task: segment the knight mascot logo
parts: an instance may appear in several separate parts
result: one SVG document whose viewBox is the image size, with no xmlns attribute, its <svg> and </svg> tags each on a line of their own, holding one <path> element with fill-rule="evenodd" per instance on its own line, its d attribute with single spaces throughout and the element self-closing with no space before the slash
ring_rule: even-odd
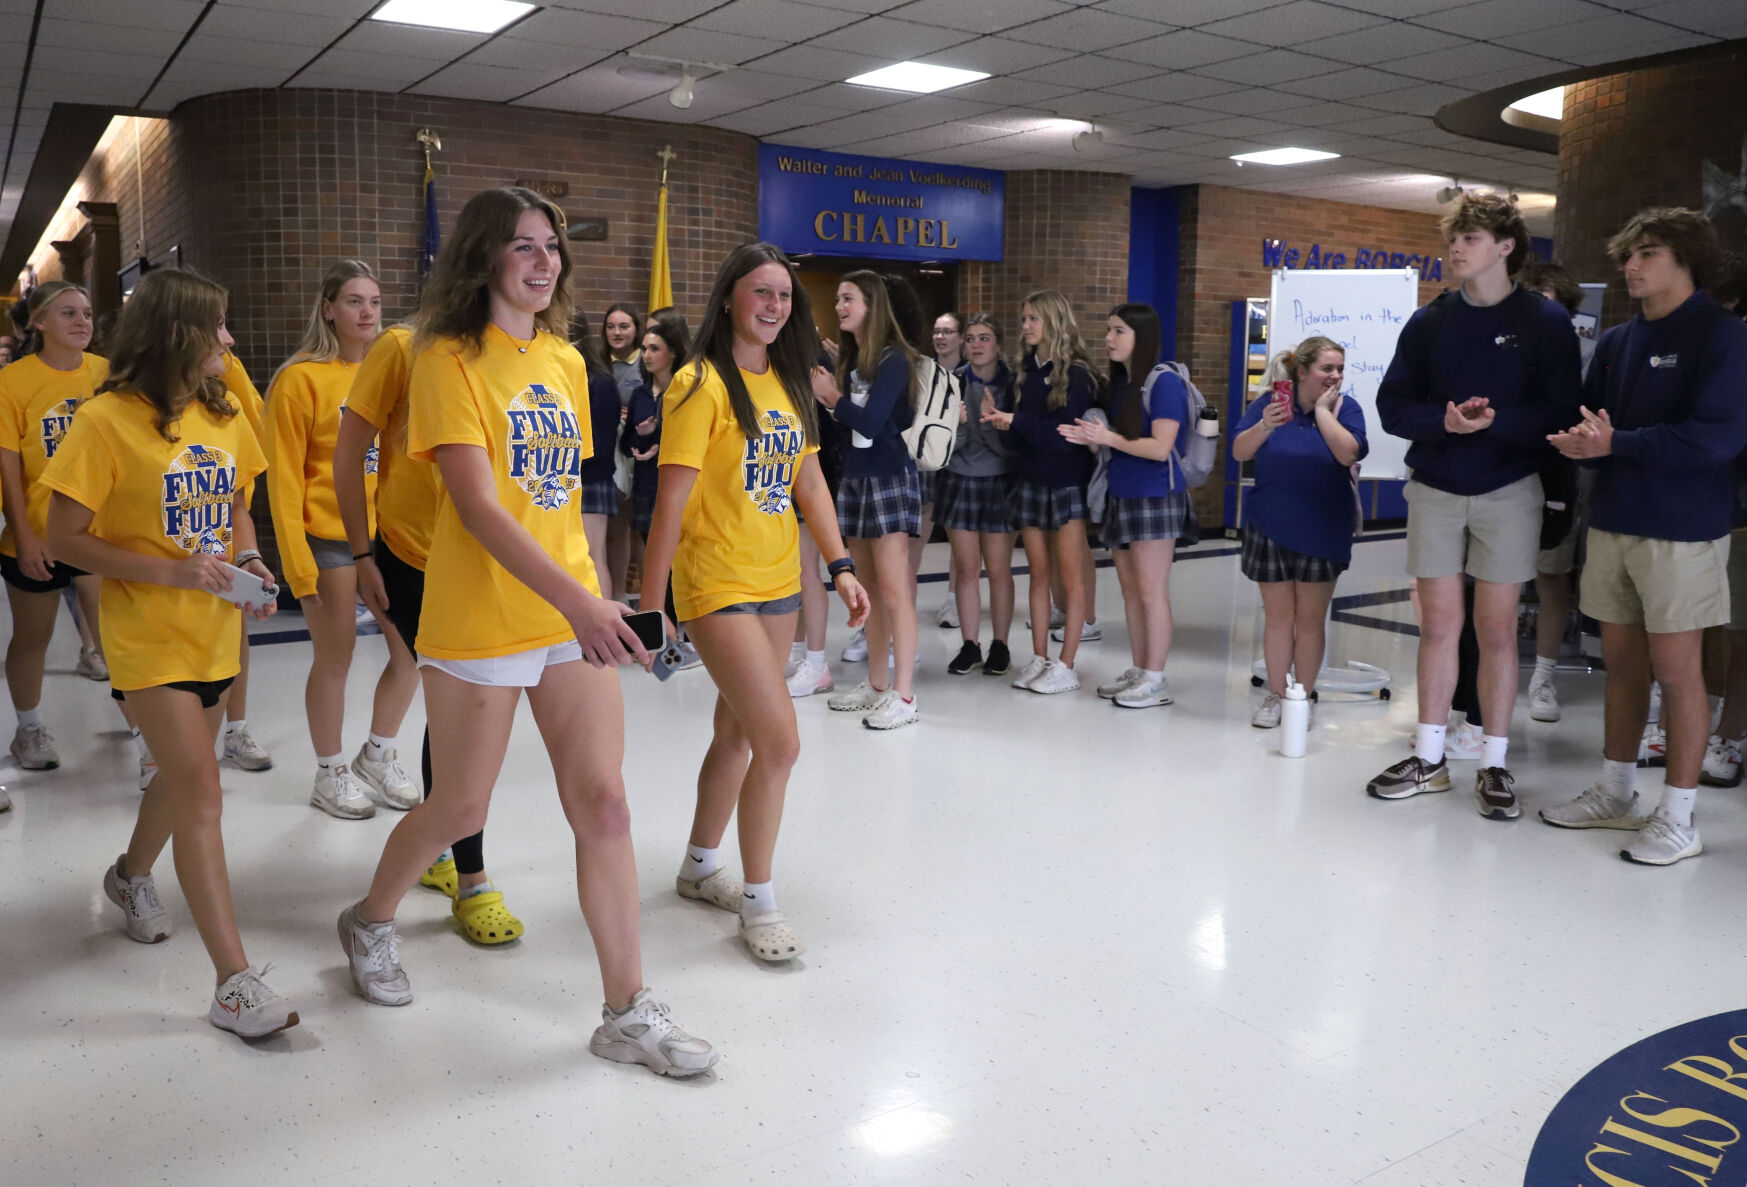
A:
<svg viewBox="0 0 1747 1187">
<path fill-rule="evenodd" d="M 224 450 L 192 443 L 181 450 L 163 475 L 162 509 L 166 536 L 186 553 L 223 554 L 229 552 L 232 534 L 230 515 L 235 485 L 235 459 Z"/>
<path fill-rule="evenodd" d="M 759 418 L 760 437 L 746 441 L 743 471 L 744 490 L 761 513 L 774 516 L 786 513 L 792 507 L 791 491 L 796 469 L 804 444 L 804 432 L 796 415 L 790 412 L 767 410 Z"/>
<path fill-rule="evenodd" d="M 556 511 L 567 506 L 580 483 L 583 442 L 577 418 L 566 397 L 542 384 L 530 384 L 511 400 L 506 413 L 509 421 L 508 466 L 509 476 L 532 498 L 537 508 Z"/>
<path fill-rule="evenodd" d="M 40 420 L 41 437 L 45 458 L 53 458 L 70 425 L 73 416 L 80 402 L 77 398 L 69 398 L 55 404 L 45 411 Z"/>
</svg>

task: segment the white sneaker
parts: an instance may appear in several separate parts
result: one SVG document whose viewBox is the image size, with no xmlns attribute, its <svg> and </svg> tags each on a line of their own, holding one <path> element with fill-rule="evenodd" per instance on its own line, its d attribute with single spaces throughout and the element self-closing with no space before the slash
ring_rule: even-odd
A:
<svg viewBox="0 0 1747 1187">
<path fill-rule="evenodd" d="M 109 680 L 109 674 L 105 659 L 95 648 L 82 648 L 74 673 L 89 680 L 102 682 Z"/>
<path fill-rule="evenodd" d="M 1032 682 L 1044 673 L 1049 662 L 1045 657 L 1035 655 L 1010 683 L 1011 687 L 1018 689 L 1029 689 Z"/>
<path fill-rule="evenodd" d="M 1643 824 L 1633 842 L 1621 850 L 1621 858 L 1635 863 L 1665 866 L 1702 853 L 1703 845 L 1695 826 L 1691 824 L 1682 825 L 1673 821 L 1658 808 Z"/>
<path fill-rule="evenodd" d="M 841 653 L 842 660 L 846 662 L 860 662 L 867 659 L 868 649 L 864 630 L 858 630 L 849 643 Z"/>
<path fill-rule="evenodd" d="M 1052 630 L 1065 627 L 1066 618 L 1065 611 L 1052 604 L 1049 619 L 1049 624 Z M 1032 620 L 1028 618 L 1025 625 L 1027 630 L 1032 629 Z"/>
<path fill-rule="evenodd" d="M 1710 786 L 1737 787 L 1742 781 L 1742 763 L 1741 742 L 1712 735 L 1702 765 L 1701 782 Z"/>
<path fill-rule="evenodd" d="M 1044 695 L 1051 695 L 1075 691 L 1081 687 L 1081 682 L 1075 670 L 1057 659 L 1048 659 L 1044 670 L 1027 686 L 1029 691 Z"/>
<path fill-rule="evenodd" d="M 1156 681 L 1145 680 L 1125 690 L 1114 697 L 1112 702 L 1117 706 L 1134 709 L 1169 705 L 1174 703 L 1167 678 L 1162 678 Z"/>
<path fill-rule="evenodd" d="M 1096 692 L 1099 697 L 1105 699 L 1114 699 L 1117 695 L 1139 683 L 1144 679 L 1144 673 L 1141 669 L 1131 666 L 1123 671 L 1115 680 L 1098 686 Z"/>
<path fill-rule="evenodd" d="M 1259 729 L 1272 729 L 1280 726 L 1282 713 L 1282 697 L 1270 691 L 1265 696 L 1252 715 L 1251 726 Z"/>
<path fill-rule="evenodd" d="M 376 1004 L 395 1006 L 405 1005 L 413 999 L 409 979 L 398 961 L 398 935 L 392 922 L 372 925 L 361 920 L 355 903 L 340 914 L 337 925 L 340 941 L 348 959 L 348 966 L 354 986 L 363 997 Z"/>
<path fill-rule="evenodd" d="M 311 804 L 338 818 L 347 819 L 363 819 L 375 815 L 375 807 L 358 780 L 344 763 L 329 769 L 318 768 L 310 800 Z"/>
<path fill-rule="evenodd" d="M 644 1065 L 662 1076 L 680 1077 L 696 1075 L 713 1068 L 719 1056 L 709 1043 L 686 1032 L 673 1022 L 667 1005 L 654 1001 L 648 988 L 638 991 L 626 1012 L 617 1015 L 603 1005 L 602 1023 L 592 1035 L 589 1045 L 591 1054 L 616 1062 Z"/>
<path fill-rule="evenodd" d="M 46 727 L 39 724 L 32 726 L 19 725 L 9 749 L 19 767 L 26 770 L 44 770 L 57 768 L 60 762 L 52 736 Z"/>
<path fill-rule="evenodd" d="M 940 628 L 947 629 L 955 629 L 959 627 L 960 623 L 955 600 L 950 596 L 942 605 L 937 615 L 937 623 Z"/>
<path fill-rule="evenodd" d="M 1533 720 L 1541 722 L 1556 722 L 1560 720 L 1560 708 L 1555 687 L 1550 677 L 1538 674 L 1531 677 L 1528 688 L 1530 715 Z"/>
<path fill-rule="evenodd" d="M 395 749 L 388 750 L 384 758 L 377 761 L 368 757 L 369 742 L 365 742 L 350 766 L 357 778 L 365 784 L 375 802 L 404 812 L 416 806 L 423 798 L 399 761 Z"/>
<path fill-rule="evenodd" d="M 209 1013 L 209 1020 L 214 1026 L 247 1038 L 262 1037 L 297 1025 L 300 1017 L 292 1003 L 274 992 L 263 980 L 271 968 L 270 964 L 259 969 L 250 967 L 234 975 L 217 988 Z"/>
<path fill-rule="evenodd" d="M 834 681 L 827 663 L 822 660 L 813 665 L 803 659 L 786 679 L 787 687 L 791 697 L 798 699 L 819 693 L 830 692 L 834 687 Z"/>
<path fill-rule="evenodd" d="M 140 790 L 143 794 L 158 775 L 159 767 L 155 759 L 142 758 L 139 763 L 138 785 Z"/>
<path fill-rule="evenodd" d="M 1650 722 L 1646 727 L 1640 741 L 1637 760 L 1637 766 L 1647 768 L 1666 767 L 1667 740 L 1665 730 L 1658 723 Z"/>
<path fill-rule="evenodd" d="M 248 730 L 228 730 L 224 735 L 222 761 L 246 771 L 263 771 L 271 768 L 273 764 L 272 756 L 253 739 Z"/>
<path fill-rule="evenodd" d="M 130 939 L 143 943 L 155 943 L 168 939 L 171 929 L 168 915 L 158 899 L 151 874 L 136 878 L 119 876 L 118 868 L 124 857 L 123 853 L 105 873 L 103 885 L 106 896 L 123 911 L 126 932 Z"/>
<path fill-rule="evenodd" d="M 916 723 L 920 718 L 918 706 L 913 696 L 908 703 L 893 690 L 888 690 L 879 705 L 863 719 L 864 727 L 875 730 L 890 730 Z"/>
<path fill-rule="evenodd" d="M 832 711 L 845 712 L 868 712 L 875 709 L 883 695 L 883 690 L 875 690 L 869 682 L 864 680 L 848 692 L 836 694 L 828 699 L 828 706 Z"/>
<path fill-rule="evenodd" d="M 1095 622 L 1087 622 L 1082 625 L 1080 636 L 1080 643 L 1099 642 L 1103 638 L 1101 626 Z M 1065 641 L 1065 624 L 1052 629 L 1050 637 L 1054 642 L 1061 643 Z"/>
<path fill-rule="evenodd" d="M 1638 797 L 1635 792 L 1629 800 L 1622 801 L 1610 795 L 1602 785 L 1595 784 L 1567 803 L 1541 809 L 1539 815 L 1544 822 L 1557 827 L 1576 829 L 1603 828 L 1633 831 L 1641 828 L 1645 821 L 1638 811 Z"/>
</svg>

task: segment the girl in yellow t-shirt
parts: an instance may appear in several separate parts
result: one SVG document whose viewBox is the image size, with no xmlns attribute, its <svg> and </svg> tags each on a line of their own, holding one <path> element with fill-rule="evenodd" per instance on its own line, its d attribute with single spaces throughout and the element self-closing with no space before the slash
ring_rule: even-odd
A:
<svg viewBox="0 0 1747 1187">
<path fill-rule="evenodd" d="M 129 938 L 149 944 L 168 938 L 168 917 L 158 900 L 150 870 L 167 842 L 172 844 L 178 880 L 218 976 L 208 1021 L 247 1038 L 296 1025 L 297 1011 L 263 982 L 263 969 L 250 965 L 237 930 L 220 826 L 221 792 L 215 745 L 224 691 L 237 672 L 241 613 L 223 594 L 234 586 L 228 559 L 269 585 L 273 577 L 261 561 L 242 489 L 266 464 L 255 434 L 218 381 L 231 340 L 224 327 L 225 291 L 186 270 L 160 270 L 144 276 L 116 322 L 107 381 L 75 418 L 41 479 L 53 493 L 47 515 L 47 538 L 53 552 L 102 577 L 100 620 L 113 686 L 128 699 L 161 770 L 145 791 L 129 846 L 104 876 L 104 893 L 122 909 Z"/>
<path fill-rule="evenodd" d="M 517 187 L 484 191 L 467 202 L 424 291 L 409 392 L 408 454 L 438 464 L 444 491 L 430 545 L 417 639 L 436 780 L 428 799 L 410 811 L 391 833 L 366 898 L 342 912 L 337 926 L 356 988 L 370 1002 L 397 1006 L 412 1000 L 393 922 L 398 905 L 434 855 L 482 826 L 524 689 L 553 766 L 560 799 L 576 836 L 578 894 L 601 967 L 605 1002 L 590 1052 L 678 1077 L 704 1072 L 717 1060 L 711 1045 L 680 1030 L 642 982 L 637 881 L 623 780 L 624 712 L 616 665 L 649 659 L 624 617 L 629 607 L 602 599 L 575 502 L 584 458 L 612 443 L 590 441 L 586 365 L 564 338 L 572 314 L 571 271 L 562 215 L 546 198 Z"/>
<path fill-rule="evenodd" d="M 697 340 L 699 357 L 680 370 L 664 393 L 658 491 L 645 554 L 645 585 L 652 603 L 672 575 L 675 607 L 716 686 L 715 734 L 700 771 L 693 827 L 676 888 L 681 896 L 740 913 L 740 934 L 756 958 L 781 962 L 801 955 L 806 947 L 777 908 L 772 879 L 773 856 L 788 779 L 799 752 L 799 730 L 783 673 L 801 602 L 798 507 L 856 627 L 865 620 L 870 604 L 840 537 L 832 498 L 817 460 L 817 420 L 810 371 L 820 351 L 807 298 L 786 255 L 769 243 L 736 248 L 719 269 Z M 721 838 L 738 807 L 744 885 L 720 863 Z"/>
<path fill-rule="evenodd" d="M 98 623 L 98 579 L 60 560 L 43 538 L 50 492 L 38 480 L 61 443 L 77 408 L 90 398 L 107 373 L 105 360 L 87 352 L 93 333 L 92 309 L 85 290 L 66 281 L 49 281 L 37 287 L 28 304 L 29 325 L 41 348 L 0 370 L 0 489 L 3 493 L 7 527 L 0 534 L 0 575 L 5 582 L 13 630 L 5 661 L 8 689 L 19 720 L 10 750 L 19 767 L 32 771 L 58 767 L 60 758 L 40 712 L 44 666 L 64 588 L 74 586 L 82 614 L 94 631 Z M 99 649 L 81 651 L 79 673 L 101 679 L 104 661 Z"/>
<path fill-rule="evenodd" d="M 358 368 L 376 337 L 381 318 L 380 291 L 368 264 L 346 259 L 328 269 L 297 351 L 275 376 L 268 394 L 266 443 L 271 462 L 267 479 L 276 538 L 287 583 L 301 603 L 314 650 L 305 690 L 306 714 L 317 763 L 310 803 L 341 819 L 372 817 L 378 804 L 406 811 L 420 798 L 397 756 L 394 740 L 419 682 L 412 653 L 393 632 L 385 632 L 390 658 L 377 684 L 369 739 L 348 766 L 343 753 L 345 690 L 356 638 L 356 558 L 347 541 L 335 491 L 333 464 L 342 410 Z M 366 459 L 366 503 L 374 503 L 376 454 L 373 448 Z"/>
</svg>

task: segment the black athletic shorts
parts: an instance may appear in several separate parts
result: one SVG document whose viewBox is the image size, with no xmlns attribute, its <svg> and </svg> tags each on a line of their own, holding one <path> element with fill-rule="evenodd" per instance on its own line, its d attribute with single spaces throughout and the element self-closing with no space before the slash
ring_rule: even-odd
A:
<svg viewBox="0 0 1747 1187">
<path fill-rule="evenodd" d="M 170 688 L 193 693 L 199 697 L 203 709 L 210 709 L 216 707 L 226 690 L 233 684 L 235 677 L 214 681 L 173 681 L 157 687 Z M 112 688 L 111 695 L 114 700 L 123 701 L 127 698 L 123 692 Z"/>
<path fill-rule="evenodd" d="M 0 553 L 0 576 L 9 584 L 25 592 L 34 593 L 54 592 L 67 588 L 74 577 L 89 576 L 87 572 L 57 561 L 52 564 L 48 581 L 31 578 L 23 572 L 16 556 Z"/>
<path fill-rule="evenodd" d="M 379 536 L 373 544 L 374 559 L 382 576 L 386 595 L 389 601 L 388 618 L 410 651 L 414 648 L 418 632 L 426 574 L 399 558 Z"/>
</svg>

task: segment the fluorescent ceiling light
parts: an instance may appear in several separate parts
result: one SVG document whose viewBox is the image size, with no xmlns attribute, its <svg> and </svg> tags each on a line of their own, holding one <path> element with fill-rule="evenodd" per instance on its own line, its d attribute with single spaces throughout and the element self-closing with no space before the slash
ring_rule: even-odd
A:
<svg viewBox="0 0 1747 1187">
<path fill-rule="evenodd" d="M 1289 147 L 1277 149 L 1233 155 L 1231 159 L 1243 163 L 1256 163 L 1272 165 L 1290 165 L 1338 158 L 1340 154 L 1317 150 Z"/>
<path fill-rule="evenodd" d="M 1564 86 L 1557 86 L 1516 100 L 1508 106 L 1517 111 L 1547 119 L 1557 121 L 1562 119 Z"/>
<path fill-rule="evenodd" d="M 533 10 L 536 5 L 515 0 L 390 0 L 371 15 L 371 19 L 403 24 L 475 33 L 493 33 Z"/>
<path fill-rule="evenodd" d="M 848 84 L 919 93 L 930 93 L 963 85 L 990 77 L 989 73 L 913 62 L 901 62 L 896 64 L 847 79 Z"/>
</svg>

